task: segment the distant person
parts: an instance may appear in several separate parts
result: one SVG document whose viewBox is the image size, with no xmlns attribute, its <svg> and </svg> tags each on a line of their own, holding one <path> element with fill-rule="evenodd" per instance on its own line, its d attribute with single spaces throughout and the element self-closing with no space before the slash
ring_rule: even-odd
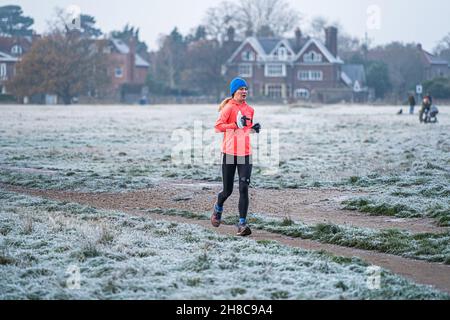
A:
<svg viewBox="0 0 450 320">
<path fill-rule="evenodd" d="M 143 95 L 139 101 L 139 104 L 142 105 L 147 105 L 148 103 L 148 99 L 146 95 Z"/>
<path fill-rule="evenodd" d="M 220 115 L 215 125 L 216 132 L 224 133 L 224 138 L 222 146 L 223 157 L 222 167 L 223 190 L 218 196 L 217 202 L 214 206 L 211 222 L 214 227 L 219 227 L 222 220 L 223 208 L 225 201 L 232 195 L 236 170 L 238 171 L 239 179 L 239 213 L 240 217 L 238 225 L 237 236 L 248 236 L 253 233 L 247 223 L 247 216 L 249 205 L 249 189 L 252 170 L 252 150 L 250 140 L 250 134 L 255 132 L 259 133 L 261 129 L 261 124 L 253 124 L 254 114 L 254 109 L 247 104 L 246 101 L 248 94 L 248 86 L 244 79 L 236 78 L 230 83 L 230 91 L 231 97 L 224 100 L 219 108 Z"/>
<path fill-rule="evenodd" d="M 430 93 L 427 93 L 425 98 L 427 98 L 432 106 L 433 103 L 433 99 Z"/>
<path fill-rule="evenodd" d="M 422 106 L 420 111 L 419 116 L 420 123 L 422 123 L 425 121 L 424 116 L 424 115 L 427 116 L 428 112 L 429 112 L 432 105 L 432 104 L 429 97 L 427 96 L 426 95 L 422 102 Z"/>
<path fill-rule="evenodd" d="M 408 100 L 410 107 L 410 113 L 411 115 L 414 114 L 414 110 L 416 105 L 416 101 L 414 97 L 414 95 L 410 95 L 408 99 Z"/>
</svg>

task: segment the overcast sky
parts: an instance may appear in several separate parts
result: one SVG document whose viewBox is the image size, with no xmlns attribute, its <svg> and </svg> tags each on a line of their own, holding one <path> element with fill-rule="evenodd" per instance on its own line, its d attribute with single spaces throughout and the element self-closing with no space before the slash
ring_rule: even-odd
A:
<svg viewBox="0 0 450 320">
<path fill-rule="evenodd" d="M 320 15 L 328 18 L 332 21 L 339 21 L 347 33 L 362 38 L 367 31 L 374 44 L 381 44 L 396 40 L 407 42 L 421 42 L 427 50 L 432 50 L 441 39 L 450 32 L 450 20 L 448 16 L 450 9 L 450 1 L 446 0 L 315 0 L 286 0 L 307 19 Z M 176 26 L 185 34 L 202 22 L 206 9 L 219 3 L 223 0 L 82 0 L 20 0 L 10 1 L 1 0 L 5 4 L 16 4 L 22 6 L 26 15 L 32 16 L 35 20 L 35 29 L 39 32 L 47 31 L 47 22 L 54 14 L 55 7 L 65 8 L 71 5 L 78 5 L 84 13 L 95 16 L 99 27 L 105 32 L 120 29 L 127 23 L 137 26 L 141 29 L 141 36 L 147 43 L 152 51 L 157 49 L 157 40 L 161 34 L 168 34 Z"/>
</svg>

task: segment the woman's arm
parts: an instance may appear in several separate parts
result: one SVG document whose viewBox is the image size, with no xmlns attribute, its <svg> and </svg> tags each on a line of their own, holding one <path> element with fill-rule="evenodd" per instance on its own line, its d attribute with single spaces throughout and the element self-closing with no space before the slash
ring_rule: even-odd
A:
<svg viewBox="0 0 450 320">
<path fill-rule="evenodd" d="M 215 127 L 216 132 L 225 132 L 228 130 L 235 130 L 239 128 L 235 122 L 231 123 L 228 123 L 229 119 L 232 109 L 231 107 L 226 107 L 224 108 L 223 108 L 220 114 L 219 118 L 216 122 Z"/>
</svg>

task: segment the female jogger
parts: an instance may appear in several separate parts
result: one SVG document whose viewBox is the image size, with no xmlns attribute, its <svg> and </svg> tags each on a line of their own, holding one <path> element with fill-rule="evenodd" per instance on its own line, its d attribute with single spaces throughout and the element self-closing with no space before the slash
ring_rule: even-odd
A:
<svg viewBox="0 0 450 320">
<path fill-rule="evenodd" d="M 253 132 L 259 133 L 261 128 L 260 124 L 253 124 L 254 113 L 254 109 L 246 103 L 248 92 L 248 86 L 244 79 L 236 78 L 230 83 L 230 90 L 231 98 L 227 98 L 220 106 L 220 115 L 215 125 L 216 132 L 224 133 L 224 138 L 222 146 L 223 157 L 222 165 L 223 190 L 218 196 L 217 202 L 214 206 L 211 222 L 214 227 L 220 227 L 223 211 L 223 206 L 225 202 L 231 195 L 233 191 L 234 181 L 236 171 L 238 171 L 239 179 L 239 203 L 238 207 L 240 216 L 237 235 L 242 236 L 250 236 L 251 230 L 247 223 L 247 216 L 249 205 L 249 188 L 251 179 L 252 167 L 252 151 L 250 141 L 250 134 Z"/>
</svg>

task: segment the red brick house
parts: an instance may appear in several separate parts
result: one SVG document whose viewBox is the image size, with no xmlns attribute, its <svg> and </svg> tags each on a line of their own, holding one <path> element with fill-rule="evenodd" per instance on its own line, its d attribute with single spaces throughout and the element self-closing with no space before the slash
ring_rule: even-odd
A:
<svg viewBox="0 0 450 320">
<path fill-rule="evenodd" d="M 298 28 L 294 39 L 278 38 L 264 38 L 250 37 L 244 40 L 227 61 L 224 70 L 225 76 L 230 79 L 236 76 L 241 76 L 249 82 L 250 95 L 255 98 L 292 101 L 301 100 L 310 100 L 322 102 L 336 102 L 344 100 L 350 101 L 354 99 L 355 79 L 353 79 L 343 71 L 344 62 L 338 56 L 337 28 L 331 27 L 326 29 L 326 43 L 324 44 L 319 40 L 303 36 Z M 358 93 L 366 92 L 365 83 L 359 83 Z M 364 76 L 359 81 L 365 80 Z"/>
<path fill-rule="evenodd" d="M 108 52 L 110 55 L 110 67 L 109 72 L 111 79 L 111 90 L 116 97 L 120 96 L 120 100 L 127 102 L 135 102 L 144 95 L 147 94 L 145 86 L 150 67 L 150 64 L 142 57 L 136 53 L 136 46 L 134 41 L 128 44 L 121 40 L 117 39 L 111 39 L 107 48 Z"/>
<path fill-rule="evenodd" d="M 25 54 L 30 50 L 32 45 L 33 39 L 32 37 L 0 37 L 0 94 L 7 94 L 8 92 L 6 85 L 6 82 L 12 78 L 15 74 L 15 70 L 16 64 L 20 61 L 21 57 Z"/>
</svg>

